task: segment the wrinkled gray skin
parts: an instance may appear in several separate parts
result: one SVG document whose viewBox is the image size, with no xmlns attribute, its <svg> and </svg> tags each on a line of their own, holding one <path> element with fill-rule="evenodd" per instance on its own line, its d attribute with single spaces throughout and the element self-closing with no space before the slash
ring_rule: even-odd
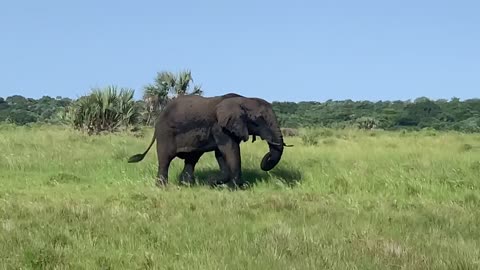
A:
<svg viewBox="0 0 480 270">
<path fill-rule="evenodd" d="M 181 183 L 192 183 L 195 165 L 205 152 L 215 151 L 215 156 L 221 171 L 221 177 L 215 184 L 231 182 L 235 186 L 245 184 L 241 177 L 241 160 L 239 143 L 248 141 L 249 135 L 253 135 L 252 143 L 257 135 L 269 144 L 269 150 L 262 160 L 260 166 L 262 170 L 268 171 L 274 168 L 280 160 L 285 146 L 277 120 L 270 103 L 262 99 L 245 97 L 231 93 L 226 95 L 207 98 L 196 95 L 188 95 L 180 96 L 169 103 L 159 116 L 155 125 L 155 131 L 151 142 L 147 149 L 144 153 L 135 155 L 129 159 L 129 163 L 141 161 L 145 156 L 156 139 L 157 141 L 158 172 L 156 185 L 161 186 L 168 184 L 168 171 L 171 161 L 176 157 L 184 160 L 184 168 L 181 174 Z"/>
</svg>

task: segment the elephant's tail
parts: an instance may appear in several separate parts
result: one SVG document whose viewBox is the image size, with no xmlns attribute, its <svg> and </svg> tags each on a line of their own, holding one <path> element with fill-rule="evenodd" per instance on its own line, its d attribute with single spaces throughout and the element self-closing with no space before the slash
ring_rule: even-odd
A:
<svg viewBox="0 0 480 270">
<path fill-rule="evenodd" d="M 134 163 L 139 162 L 144 159 L 144 158 L 152 146 L 156 139 L 156 132 L 154 132 L 153 137 L 150 144 L 146 150 L 146 151 L 140 154 L 137 154 L 132 156 L 128 159 L 128 163 Z"/>
</svg>

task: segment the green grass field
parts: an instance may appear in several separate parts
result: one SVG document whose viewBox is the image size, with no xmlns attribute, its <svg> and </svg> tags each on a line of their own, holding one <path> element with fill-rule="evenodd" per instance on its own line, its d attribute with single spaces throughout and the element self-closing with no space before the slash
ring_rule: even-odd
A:
<svg viewBox="0 0 480 270">
<path fill-rule="evenodd" d="M 18 127 L 0 125 L 0 269 L 480 269 L 480 135 L 426 132 L 397 132 L 321 131 L 316 146 L 305 146 L 300 138 L 286 137 L 286 143 L 295 145 L 286 149 L 280 164 L 269 173 L 260 170 L 259 163 L 268 148 L 263 141 L 241 143 L 243 175 L 253 186 L 246 190 L 214 189 L 204 185 L 189 187 L 178 186 L 176 178 L 183 166 L 182 160 L 174 160 L 170 172 L 170 185 L 164 189 L 155 188 L 156 153 L 152 150 L 143 162 L 129 165 L 125 160 L 131 155 L 142 152 L 149 142 L 152 131 L 148 129 L 142 139 L 126 134 L 86 136 L 66 128 L 48 126 Z M 200 159 L 196 172 L 200 180 L 213 176 L 219 170 L 212 152 Z"/>
</svg>

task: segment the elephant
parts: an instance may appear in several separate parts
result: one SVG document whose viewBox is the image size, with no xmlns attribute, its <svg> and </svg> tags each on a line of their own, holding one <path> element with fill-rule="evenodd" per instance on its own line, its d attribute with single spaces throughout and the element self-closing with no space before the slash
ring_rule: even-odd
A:
<svg viewBox="0 0 480 270">
<path fill-rule="evenodd" d="M 214 151 L 222 176 L 213 184 L 222 184 L 229 183 L 239 187 L 247 183 L 242 179 L 241 170 L 240 142 L 248 142 L 250 134 L 254 143 L 257 135 L 268 143 L 269 149 L 261 161 L 260 168 L 265 171 L 271 170 L 279 163 L 285 147 L 291 147 L 285 143 L 276 116 L 270 103 L 260 98 L 246 97 L 233 93 L 229 93 L 220 96 L 206 97 L 190 94 L 179 96 L 168 103 L 156 119 L 153 137 L 145 152 L 131 156 L 127 162 L 131 163 L 138 162 L 144 159 L 156 139 L 157 145 L 158 173 L 156 179 L 156 185 L 160 187 L 168 184 L 168 172 L 171 161 L 176 157 L 184 160 L 184 167 L 180 175 L 180 184 L 193 184 L 195 166 L 204 153 Z"/>
</svg>

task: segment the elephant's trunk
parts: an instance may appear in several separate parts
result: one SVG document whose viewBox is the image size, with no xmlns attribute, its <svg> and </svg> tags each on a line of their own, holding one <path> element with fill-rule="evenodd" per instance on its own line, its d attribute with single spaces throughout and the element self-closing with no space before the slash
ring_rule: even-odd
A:
<svg viewBox="0 0 480 270">
<path fill-rule="evenodd" d="M 268 171 L 272 169 L 277 165 L 280 160 L 283 153 L 284 145 L 283 137 L 281 132 L 276 123 L 271 131 L 271 139 L 267 139 L 269 147 L 269 151 L 263 158 L 261 162 L 261 170 Z"/>
</svg>

